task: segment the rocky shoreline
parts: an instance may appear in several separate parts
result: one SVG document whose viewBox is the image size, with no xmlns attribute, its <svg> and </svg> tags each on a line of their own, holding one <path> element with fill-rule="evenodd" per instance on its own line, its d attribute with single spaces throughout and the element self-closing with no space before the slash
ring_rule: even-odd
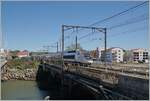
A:
<svg viewBox="0 0 150 101">
<path fill-rule="evenodd" d="M 13 80 L 36 80 L 36 77 L 37 69 L 22 69 L 24 70 L 16 69 L 8 69 L 3 73 L 1 75 L 1 79 L 2 81 Z"/>
</svg>

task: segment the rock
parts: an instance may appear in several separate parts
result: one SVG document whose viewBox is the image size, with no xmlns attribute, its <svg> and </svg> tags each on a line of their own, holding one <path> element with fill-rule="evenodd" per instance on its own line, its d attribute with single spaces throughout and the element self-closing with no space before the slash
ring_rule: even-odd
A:
<svg viewBox="0 0 150 101">
<path fill-rule="evenodd" d="M 1 79 L 12 80 L 10 79 L 23 80 L 35 80 L 36 79 L 36 75 L 37 71 L 36 69 L 27 69 L 23 70 L 15 69 L 7 69 L 9 70 L 1 75 Z"/>
<path fill-rule="evenodd" d="M 7 77 L 3 77 L 2 81 L 3 80 L 8 80 L 8 78 Z"/>
</svg>

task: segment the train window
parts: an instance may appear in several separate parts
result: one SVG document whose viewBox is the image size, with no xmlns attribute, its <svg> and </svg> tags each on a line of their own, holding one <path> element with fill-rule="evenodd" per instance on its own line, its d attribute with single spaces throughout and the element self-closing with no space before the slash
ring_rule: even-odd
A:
<svg viewBox="0 0 150 101">
<path fill-rule="evenodd" d="M 67 55 L 62 57 L 65 59 L 75 59 L 75 55 Z"/>
<path fill-rule="evenodd" d="M 68 51 L 68 53 L 76 53 L 75 49 L 74 51 Z"/>
</svg>

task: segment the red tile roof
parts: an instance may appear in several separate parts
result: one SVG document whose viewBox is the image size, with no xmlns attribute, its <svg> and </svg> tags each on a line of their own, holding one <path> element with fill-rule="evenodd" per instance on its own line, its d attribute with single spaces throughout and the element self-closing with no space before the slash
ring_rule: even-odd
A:
<svg viewBox="0 0 150 101">
<path fill-rule="evenodd" d="M 17 56 L 24 55 L 28 55 L 30 53 L 27 51 L 20 51 L 22 52 L 18 52 L 17 55 Z"/>
</svg>

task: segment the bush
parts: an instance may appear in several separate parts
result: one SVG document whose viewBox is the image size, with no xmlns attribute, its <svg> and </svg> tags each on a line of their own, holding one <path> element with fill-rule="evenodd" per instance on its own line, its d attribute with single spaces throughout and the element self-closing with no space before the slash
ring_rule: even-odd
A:
<svg viewBox="0 0 150 101">
<path fill-rule="evenodd" d="M 33 60 L 22 58 L 24 59 L 13 59 L 8 61 L 8 66 L 9 68 L 20 69 L 34 68 L 37 68 L 40 63 L 41 62 L 35 61 L 31 61 Z"/>
<path fill-rule="evenodd" d="M 144 62 L 139 60 L 138 63 L 144 63 Z"/>
</svg>

